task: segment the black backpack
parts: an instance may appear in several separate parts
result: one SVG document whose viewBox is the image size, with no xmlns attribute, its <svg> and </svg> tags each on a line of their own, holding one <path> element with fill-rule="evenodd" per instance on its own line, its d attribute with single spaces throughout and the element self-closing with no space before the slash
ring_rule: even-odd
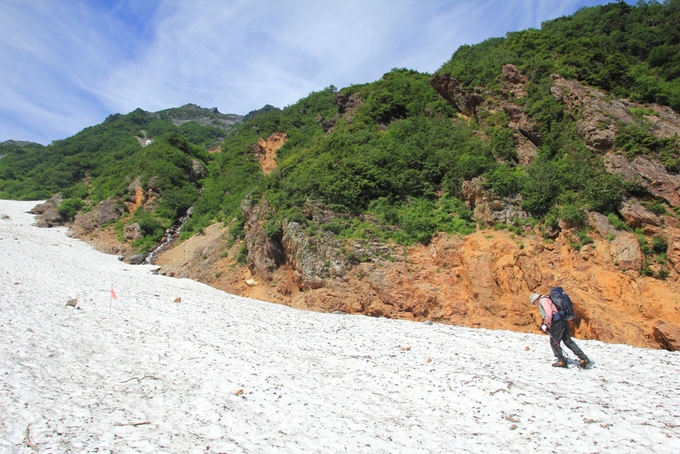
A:
<svg viewBox="0 0 680 454">
<path fill-rule="evenodd" d="M 563 287 L 552 287 L 550 292 L 548 296 L 552 301 L 558 310 L 559 317 L 556 317 L 557 320 L 562 319 L 573 320 L 575 316 L 574 311 L 572 300 L 570 298 L 562 288 Z"/>
</svg>

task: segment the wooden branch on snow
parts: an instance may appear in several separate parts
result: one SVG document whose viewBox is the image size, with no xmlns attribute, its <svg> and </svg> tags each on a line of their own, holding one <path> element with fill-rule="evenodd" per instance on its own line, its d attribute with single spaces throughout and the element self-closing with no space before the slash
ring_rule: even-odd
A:
<svg viewBox="0 0 680 454">
<path fill-rule="evenodd" d="M 148 378 L 156 380 L 160 380 L 160 378 L 150 375 L 146 375 L 142 378 L 134 377 L 119 383 L 123 384 L 128 382 L 132 380 L 136 380 L 139 382 L 140 382 L 145 379 Z"/>
<path fill-rule="evenodd" d="M 121 423 L 114 423 L 114 426 L 134 426 L 147 425 L 152 423 L 149 421 L 143 421 L 141 422 Z"/>
<path fill-rule="evenodd" d="M 25 433 L 24 442 L 28 447 L 32 448 L 36 448 L 36 444 L 30 439 L 30 428 L 31 424 L 29 423 L 26 428 Z"/>
</svg>

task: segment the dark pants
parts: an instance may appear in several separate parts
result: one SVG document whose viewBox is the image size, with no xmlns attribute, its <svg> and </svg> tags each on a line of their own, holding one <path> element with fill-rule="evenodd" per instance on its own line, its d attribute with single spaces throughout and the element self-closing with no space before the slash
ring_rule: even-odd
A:
<svg viewBox="0 0 680 454">
<path fill-rule="evenodd" d="M 559 320 L 552 323 L 550 331 L 550 344 L 555 356 L 559 359 L 565 359 L 563 351 L 560 346 L 560 342 L 564 342 L 565 346 L 569 348 L 579 359 L 587 360 L 588 358 L 572 339 L 569 330 L 569 320 Z"/>
</svg>

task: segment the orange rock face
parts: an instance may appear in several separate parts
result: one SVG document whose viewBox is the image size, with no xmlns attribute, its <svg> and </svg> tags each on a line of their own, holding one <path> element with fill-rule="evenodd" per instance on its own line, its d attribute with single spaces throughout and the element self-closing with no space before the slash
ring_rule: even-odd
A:
<svg viewBox="0 0 680 454">
<path fill-rule="evenodd" d="M 262 169 L 263 173 L 268 174 L 277 167 L 276 159 L 276 152 L 285 144 L 288 139 L 288 135 L 282 132 L 278 132 L 273 134 L 266 139 L 259 138 L 256 144 L 251 145 L 254 154 L 258 160 Z"/>
<path fill-rule="evenodd" d="M 259 279 L 244 267 L 234 267 L 231 256 L 238 248 L 238 244 L 228 251 L 210 246 L 205 237 L 186 241 L 158 259 L 164 270 L 175 269 L 177 276 L 194 278 L 230 292 L 304 309 L 327 312 L 338 311 L 420 321 L 430 320 L 464 326 L 537 333 L 541 321 L 538 309 L 529 304 L 528 297 L 531 292 L 548 293 L 551 286 L 561 285 L 574 300 L 576 317 L 572 324 L 573 335 L 581 339 L 593 339 L 642 347 L 661 348 L 657 326 L 662 322 L 666 332 L 680 325 L 680 294 L 675 269 L 665 281 L 642 276 L 633 271 L 623 271 L 612 262 L 611 241 L 600 238 L 576 251 L 561 237 L 547 245 L 540 235 L 517 236 L 505 231 L 483 230 L 463 238 L 440 234 L 427 246 L 413 246 L 406 251 L 395 249 L 399 255 L 357 264 L 340 276 L 328 276 L 306 287 L 299 271 L 289 263 L 276 270 L 268 279 Z M 224 242 L 223 235 L 211 229 L 207 235 Z M 245 284 L 245 279 L 253 277 L 259 283 L 253 288 Z"/>
</svg>

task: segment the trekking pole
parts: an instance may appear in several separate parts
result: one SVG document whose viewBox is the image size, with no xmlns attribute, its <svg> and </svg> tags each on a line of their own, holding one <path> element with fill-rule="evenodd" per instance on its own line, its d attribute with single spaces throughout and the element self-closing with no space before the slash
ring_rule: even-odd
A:
<svg viewBox="0 0 680 454">
<path fill-rule="evenodd" d="M 566 358 L 565 359 L 565 360 L 570 361 L 571 359 L 565 353 L 560 344 L 552 335 L 549 331 L 545 332 L 548 334 L 552 342 L 557 346 L 561 353 L 562 357 Z M 583 369 L 580 367 L 578 367 L 579 371 Z"/>
</svg>

